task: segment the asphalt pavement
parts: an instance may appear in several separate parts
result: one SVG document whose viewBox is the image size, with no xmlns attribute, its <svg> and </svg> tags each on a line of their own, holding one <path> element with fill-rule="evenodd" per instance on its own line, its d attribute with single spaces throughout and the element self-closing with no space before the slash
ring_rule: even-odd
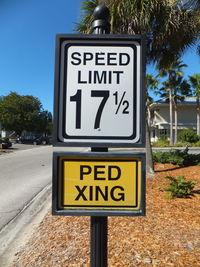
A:
<svg viewBox="0 0 200 267">
<path fill-rule="evenodd" d="M 11 153 L 6 153 L 0 156 L 0 230 L 10 221 L 46 186 L 51 183 L 52 177 L 52 155 L 54 150 L 78 150 L 78 148 L 52 148 L 52 146 L 46 145 L 40 146 L 18 144 L 14 144 L 12 148 L 10 149 Z"/>
<path fill-rule="evenodd" d="M 42 210 L 47 200 L 51 202 L 52 161 L 53 151 L 75 151 L 86 150 L 86 148 L 54 148 L 49 145 L 36 145 L 38 146 L 31 145 L 15 144 L 8 151 L 11 153 L 4 153 L 0 155 L 0 264 L 10 248 L 15 238 L 20 235 L 20 231 L 28 224 L 30 224 L 31 220 Z"/>
<path fill-rule="evenodd" d="M 13 147 L 13 153 L 8 153 L 5 155 L 1 155 L 0 160 L 0 226 L 0 230 L 14 217 L 19 213 L 30 200 L 42 190 L 45 186 L 51 182 L 51 171 L 52 147 L 47 146 L 25 149 L 27 147 L 23 146 L 21 149 Z"/>
</svg>

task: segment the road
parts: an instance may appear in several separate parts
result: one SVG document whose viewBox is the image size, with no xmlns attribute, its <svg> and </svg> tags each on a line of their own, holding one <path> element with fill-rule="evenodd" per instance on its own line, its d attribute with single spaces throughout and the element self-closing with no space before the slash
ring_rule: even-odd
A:
<svg viewBox="0 0 200 267">
<path fill-rule="evenodd" d="M 13 148 L 13 153 L 9 153 L 4 155 L 0 155 L 0 230 L 22 210 L 45 186 L 51 183 L 52 175 L 52 156 L 53 148 L 50 146 L 44 146 L 14 145 Z M 76 150 L 71 148 L 67 150 Z M 63 148 L 59 149 L 56 150 L 63 150 Z"/>
</svg>

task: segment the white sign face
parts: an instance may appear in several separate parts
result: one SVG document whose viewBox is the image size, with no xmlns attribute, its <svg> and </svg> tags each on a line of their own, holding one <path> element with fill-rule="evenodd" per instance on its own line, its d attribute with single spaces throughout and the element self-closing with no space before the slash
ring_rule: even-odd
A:
<svg viewBox="0 0 200 267">
<path fill-rule="evenodd" d="M 61 68 L 62 72 L 61 83 L 60 103 L 64 103 L 60 109 L 60 118 L 62 118 L 62 125 L 59 130 L 59 138 L 64 142 L 73 142 L 78 140 L 80 142 L 90 142 L 90 140 L 95 140 L 95 142 L 116 142 L 119 140 L 124 143 L 136 143 L 140 137 L 140 72 L 140 52 L 141 47 L 139 43 L 135 42 L 127 44 L 118 42 L 116 45 L 110 42 L 106 42 L 97 43 L 87 42 L 79 44 L 67 41 L 62 43 L 61 56 Z"/>
</svg>

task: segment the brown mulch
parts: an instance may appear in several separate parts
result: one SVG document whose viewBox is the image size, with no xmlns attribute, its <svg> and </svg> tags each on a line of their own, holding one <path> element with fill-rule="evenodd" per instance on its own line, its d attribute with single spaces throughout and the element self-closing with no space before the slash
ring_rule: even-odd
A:
<svg viewBox="0 0 200 267">
<path fill-rule="evenodd" d="M 168 164 L 157 164 L 155 178 L 147 178 L 147 196 L 146 217 L 109 217 L 108 266 L 118 267 L 147 266 L 158 266 L 165 267 L 172 266 L 176 267 L 180 266 L 187 267 L 200 266 L 200 179 L 200 166 L 196 166 L 181 168 Z M 16 255 L 16 259 L 13 267 L 39 266 L 46 267 L 70 267 L 74 266 L 79 267 L 89 266 L 90 258 L 89 252 L 90 218 L 86 217 L 54 217 L 49 213 L 40 224 L 37 230 L 24 248 Z M 157 188 L 166 188 L 167 180 L 163 178 L 168 175 L 176 176 L 180 174 L 185 175 L 186 179 L 198 182 L 195 188 L 196 193 L 191 198 L 185 199 L 167 199 L 163 196 L 166 194 Z"/>
</svg>

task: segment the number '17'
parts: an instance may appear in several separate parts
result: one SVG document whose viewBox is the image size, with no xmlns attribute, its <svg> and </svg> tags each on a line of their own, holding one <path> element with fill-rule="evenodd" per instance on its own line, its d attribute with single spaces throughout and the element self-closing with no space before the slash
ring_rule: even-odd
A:
<svg viewBox="0 0 200 267">
<path fill-rule="evenodd" d="M 109 97 L 109 91 L 107 90 L 100 91 L 96 90 L 92 90 L 91 93 L 91 97 L 102 97 L 102 100 L 98 108 L 95 119 L 94 125 L 94 129 L 96 129 L 100 128 L 100 122 L 102 113 L 107 100 Z M 76 129 L 81 129 L 81 114 L 82 96 L 82 91 L 79 89 L 78 89 L 75 95 L 70 97 L 70 101 L 76 103 L 76 118 L 75 125 Z"/>
</svg>

